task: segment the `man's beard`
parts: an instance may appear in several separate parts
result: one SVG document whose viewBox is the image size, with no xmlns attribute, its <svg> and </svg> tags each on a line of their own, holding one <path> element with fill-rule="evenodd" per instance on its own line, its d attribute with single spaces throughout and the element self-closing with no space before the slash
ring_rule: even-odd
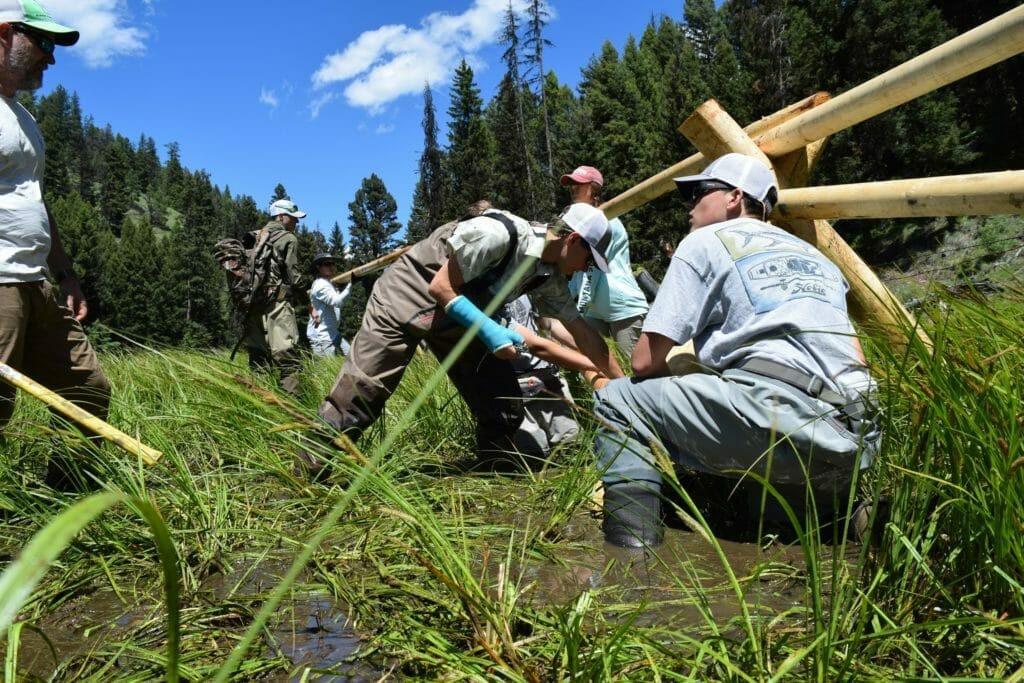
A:
<svg viewBox="0 0 1024 683">
<path fill-rule="evenodd" d="M 10 54 L 8 68 L 11 73 L 17 75 L 16 90 L 28 92 L 39 89 L 42 85 L 43 77 L 43 66 L 33 56 L 31 46 L 21 43 L 15 45 Z"/>
</svg>

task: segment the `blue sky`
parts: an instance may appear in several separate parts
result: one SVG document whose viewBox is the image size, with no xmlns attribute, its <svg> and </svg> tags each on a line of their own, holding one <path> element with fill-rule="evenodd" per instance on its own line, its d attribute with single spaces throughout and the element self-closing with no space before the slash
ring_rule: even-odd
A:
<svg viewBox="0 0 1024 683">
<path fill-rule="evenodd" d="M 453 69 L 463 56 L 472 64 L 485 101 L 492 97 L 503 69 L 496 39 L 509 0 L 443 0 L 380 2 L 357 0 L 309 0 L 292 3 L 262 0 L 41 0 L 55 19 L 81 30 L 82 38 L 74 48 L 58 48 L 57 63 L 46 73 L 43 94 L 59 84 L 79 94 L 83 112 L 136 142 L 141 132 L 155 139 L 163 156 L 166 143 L 178 142 L 185 167 L 209 171 L 215 184 L 252 197 L 264 208 L 277 182 L 283 183 L 293 198 L 308 214 L 306 226 L 328 232 L 335 221 L 347 230 L 348 205 L 364 177 L 377 172 L 395 198 L 403 225 L 408 217 L 422 142 L 422 87 L 430 81 L 440 124 L 444 126 Z M 638 38 L 651 17 L 682 18 L 682 0 L 651 0 L 644 3 L 549 0 L 547 38 L 555 44 L 545 52 L 546 68 L 555 70 L 561 80 L 575 86 L 585 65 L 607 39 L 621 49 L 630 33 Z"/>
</svg>

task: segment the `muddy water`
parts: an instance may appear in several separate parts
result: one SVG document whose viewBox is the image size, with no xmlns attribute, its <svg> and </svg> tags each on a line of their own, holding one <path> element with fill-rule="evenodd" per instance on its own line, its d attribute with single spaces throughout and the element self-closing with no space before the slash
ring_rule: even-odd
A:
<svg viewBox="0 0 1024 683">
<path fill-rule="evenodd" d="M 567 532 L 575 544 L 573 549 L 561 554 L 557 562 L 527 570 L 527 579 L 536 585 L 534 599 L 543 603 L 565 604 L 576 599 L 585 590 L 600 590 L 605 603 L 617 600 L 626 605 L 645 604 L 645 610 L 636 623 L 703 624 L 709 619 L 720 625 L 745 610 L 754 615 L 773 615 L 807 604 L 806 583 L 806 558 L 800 545 L 743 543 L 720 540 L 721 556 L 710 542 L 699 534 L 676 528 L 667 528 L 663 544 L 654 549 L 622 549 L 603 542 L 599 521 L 584 513 L 574 519 Z M 837 558 L 855 572 L 860 550 L 859 546 L 836 549 Z M 736 577 L 739 590 L 733 588 L 726 569 L 726 564 Z M 827 546 L 822 550 L 830 564 L 833 549 Z"/>
<path fill-rule="evenodd" d="M 260 680 L 271 681 L 313 680 L 318 681 L 344 680 L 350 683 L 379 680 L 382 672 L 360 664 L 348 665 L 343 662 L 354 654 L 360 644 L 359 634 L 350 626 L 344 607 L 313 585 L 304 583 L 309 577 L 300 577 L 297 587 L 282 601 L 268 627 L 269 635 L 264 638 L 268 657 L 283 656 L 292 665 L 278 674 L 261 675 Z M 23 628 L 18 653 L 18 668 L 22 675 L 47 679 L 53 677 L 62 662 L 65 666 L 58 679 L 73 675 L 67 667 L 69 662 L 80 661 L 91 653 L 116 649 L 116 643 L 132 639 L 132 633 L 152 617 L 152 609 L 128 608 L 113 591 L 102 590 L 74 599 L 33 625 L 46 634 L 46 640 L 32 629 Z M 251 610 L 233 610 L 239 614 L 255 615 L 260 601 L 280 582 L 290 565 L 286 560 L 273 560 L 238 569 L 227 575 L 216 574 L 204 582 L 193 604 L 252 604 Z M 240 619 L 236 629 L 240 632 L 248 625 L 248 619 Z M 100 661 L 110 660 L 108 655 L 100 655 Z M 186 633 L 190 626 L 185 622 L 183 629 Z"/>
<path fill-rule="evenodd" d="M 581 510 L 564 531 L 566 543 L 556 561 L 524 568 L 524 584 L 533 586 L 528 597 L 535 605 L 570 605 L 585 591 L 601 591 L 603 604 L 621 603 L 626 611 L 641 602 L 646 607 L 636 624 L 702 625 L 711 619 L 720 626 L 741 613 L 741 605 L 753 614 L 769 616 L 806 603 L 804 580 L 806 562 L 799 546 L 774 545 L 764 548 L 756 544 L 719 541 L 723 555 L 740 583 L 741 596 L 731 589 L 722 560 L 710 542 L 694 532 L 667 528 L 664 543 L 654 550 L 621 549 L 604 543 L 598 519 Z M 346 607 L 335 602 L 310 576 L 301 576 L 295 587 L 279 607 L 268 627 L 263 657 L 282 656 L 289 664 L 260 680 L 343 680 L 353 683 L 379 680 L 387 674 L 368 665 L 345 663 L 357 651 L 361 640 L 346 618 Z M 152 616 L 152 609 L 126 607 L 114 592 L 98 591 L 70 602 L 35 625 L 52 641 L 57 657 L 41 637 L 25 628 L 19 650 L 19 670 L 47 679 L 61 662 L 77 661 L 94 651 L 114 649 L 111 644 L 130 640 Z M 232 604 L 249 606 L 239 613 L 247 616 L 231 628 L 240 632 L 290 566 L 288 558 L 254 563 L 250 560 L 240 561 L 225 574 L 213 574 L 190 600 L 190 606 Z M 855 564 L 857 547 L 843 560 Z"/>
</svg>

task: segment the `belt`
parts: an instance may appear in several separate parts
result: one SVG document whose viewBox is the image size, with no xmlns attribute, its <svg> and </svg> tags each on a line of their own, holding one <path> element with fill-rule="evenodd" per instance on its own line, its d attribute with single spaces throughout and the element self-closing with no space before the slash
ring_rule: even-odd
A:
<svg viewBox="0 0 1024 683">
<path fill-rule="evenodd" d="M 827 387 L 824 379 L 819 376 L 813 375 L 773 361 L 762 359 L 751 359 L 739 365 L 738 369 L 781 382 L 799 390 L 812 397 L 834 406 L 847 417 L 857 420 L 862 419 L 865 413 L 865 407 L 863 399 L 851 399 Z"/>
</svg>

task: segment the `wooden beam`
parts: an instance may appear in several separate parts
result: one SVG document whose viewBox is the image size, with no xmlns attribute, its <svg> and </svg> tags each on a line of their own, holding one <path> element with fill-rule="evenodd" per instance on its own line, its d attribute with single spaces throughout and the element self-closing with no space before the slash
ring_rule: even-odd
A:
<svg viewBox="0 0 1024 683">
<path fill-rule="evenodd" d="M 331 282 L 335 284 L 346 284 L 354 278 L 362 277 L 383 269 L 411 249 L 413 245 L 408 245 L 376 259 L 331 278 Z"/>
<path fill-rule="evenodd" d="M 861 122 L 1016 55 L 1024 51 L 1024 4 L 1015 8 L 896 67 L 758 136 L 753 136 L 761 149 L 770 157 L 778 157 Z"/>
<path fill-rule="evenodd" d="M 1014 214 L 1024 213 L 1024 171 L 1011 171 L 814 187 L 791 188 L 780 191 L 777 215 L 784 219 L 825 219 L 876 218 Z"/>
<path fill-rule="evenodd" d="M 610 219 L 624 214 L 675 189 L 674 177 L 697 173 L 711 161 L 702 154 L 698 153 L 662 171 L 606 202 L 600 207 Z M 829 95 L 823 92 L 819 92 L 748 125 L 744 130 L 751 137 L 760 135 L 803 113 L 821 105 L 829 99 Z"/>
<path fill-rule="evenodd" d="M 53 410 L 76 422 L 90 431 L 115 444 L 126 451 L 139 457 L 148 465 L 154 465 L 162 456 L 161 452 L 146 445 L 112 426 L 108 423 L 6 364 L 0 362 L 0 379 L 40 400 Z"/>
</svg>

